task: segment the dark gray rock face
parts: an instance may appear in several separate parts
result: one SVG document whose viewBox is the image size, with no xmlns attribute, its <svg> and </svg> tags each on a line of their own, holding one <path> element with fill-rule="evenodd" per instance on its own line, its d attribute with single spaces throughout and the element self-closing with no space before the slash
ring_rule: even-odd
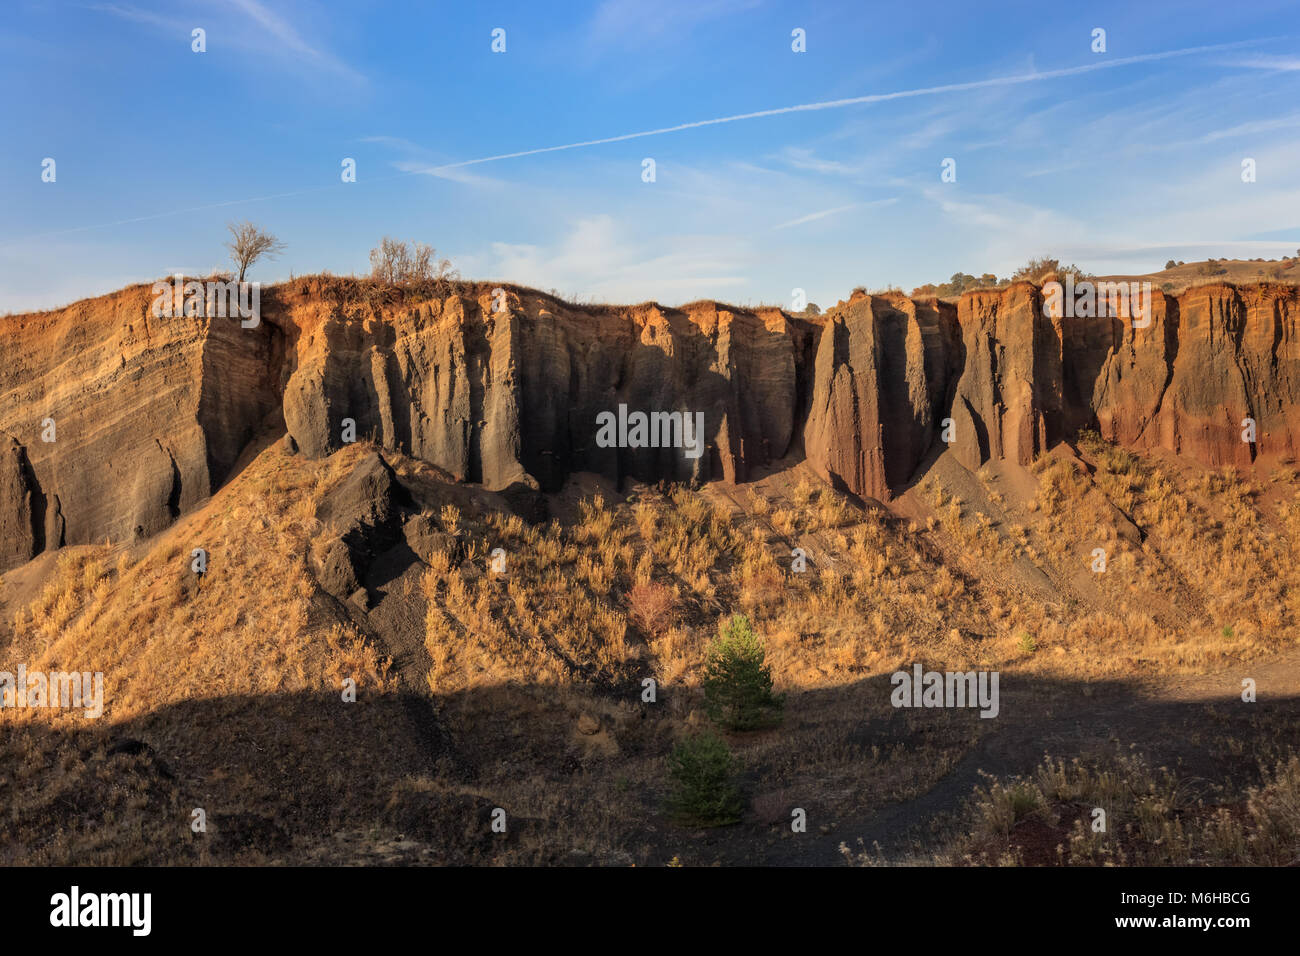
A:
<svg viewBox="0 0 1300 956">
<path fill-rule="evenodd" d="M 44 550 L 45 533 L 44 522 L 44 501 L 27 459 L 25 448 L 12 438 L 0 442 L 0 569 L 21 565 Z"/>
<path fill-rule="evenodd" d="M 460 557 L 461 544 L 458 538 L 441 530 L 434 516 L 424 513 L 409 516 L 402 528 L 402 532 L 408 547 L 422 561 L 428 564 L 435 553 L 445 554 L 454 558 Z"/>
<path fill-rule="evenodd" d="M 410 500 L 390 466 L 378 453 L 367 456 L 338 487 L 331 490 L 318 506 L 317 517 L 325 528 L 312 547 L 313 568 L 324 589 L 341 600 L 349 600 L 362 587 L 368 567 L 381 555 L 402 539 L 402 525 Z"/>
<path fill-rule="evenodd" d="M 268 322 L 247 330 L 236 320 L 200 316 L 159 318 L 150 314 L 154 297 L 146 284 L 75 304 L 58 311 L 0 318 L 0 442 L 11 442 L 0 453 L 0 571 L 21 563 L 43 549 L 155 534 L 210 495 L 227 476 L 252 435 L 279 407 L 278 365 L 283 351 L 279 330 Z"/>
</svg>

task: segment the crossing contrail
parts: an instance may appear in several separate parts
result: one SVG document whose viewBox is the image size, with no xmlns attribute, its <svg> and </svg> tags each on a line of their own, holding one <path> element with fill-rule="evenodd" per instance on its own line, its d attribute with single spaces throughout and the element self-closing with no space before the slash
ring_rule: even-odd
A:
<svg viewBox="0 0 1300 956">
<path fill-rule="evenodd" d="M 1266 41 L 1261 39 L 1203 46 L 1103 60 L 1095 63 L 1061 69 L 899 91 L 796 105 L 725 116 L 603 138 L 496 155 L 441 165 L 420 171 L 428 173 L 514 158 L 613 143 L 716 125 L 793 113 L 832 109 L 947 93 L 1021 84 L 1082 74 L 1136 64 L 1211 52 L 1218 52 Z"/>
<path fill-rule="evenodd" d="M 1099 60 L 1085 65 L 972 81 L 808 103 L 730 115 L 601 138 L 499 154 L 406 171 L 389 176 L 370 178 L 363 182 L 381 182 L 413 175 L 431 175 L 464 167 L 555 152 L 592 147 L 718 125 L 795 113 L 817 111 L 880 103 L 903 99 L 1023 84 L 1079 75 L 1138 64 L 1229 50 L 1271 41 L 1277 38 L 1263 38 Z M 340 182 L 288 192 L 219 202 L 103 223 L 37 234 L 5 242 L 6 246 L 35 239 L 152 220 L 229 206 L 290 197 L 337 188 L 345 184 Z"/>
</svg>

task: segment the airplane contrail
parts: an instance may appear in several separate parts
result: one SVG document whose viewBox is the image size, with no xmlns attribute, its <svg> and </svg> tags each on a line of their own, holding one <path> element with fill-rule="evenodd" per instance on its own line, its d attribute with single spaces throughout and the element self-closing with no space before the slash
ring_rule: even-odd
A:
<svg viewBox="0 0 1300 956">
<path fill-rule="evenodd" d="M 390 176 L 370 178 L 362 182 L 381 182 L 412 175 L 435 175 L 440 172 L 491 162 L 608 144 L 723 124 L 800 112 L 817 111 L 886 102 L 901 99 L 1029 83 L 1168 59 L 1222 51 L 1268 42 L 1277 38 L 1262 38 L 1109 59 L 1078 66 L 900 91 L 808 103 L 731 115 L 595 139 L 493 155 L 401 172 Z M 219 202 L 103 223 L 37 234 L 5 242 L 5 246 L 36 239 L 151 220 L 234 205 L 295 196 L 341 187 L 342 182 L 283 193 Z"/>
<path fill-rule="evenodd" d="M 441 165 L 420 171 L 426 174 L 473 165 L 552 152 L 606 144 L 721 124 L 799 112 L 832 109 L 890 101 L 899 99 L 1019 84 L 1069 76 L 1141 63 L 1211 52 L 1216 52 L 1267 41 L 1263 40 L 1248 40 L 1111 59 L 1074 67 L 900 91 L 803 104 L 731 115 L 603 138 L 496 155 Z"/>
</svg>

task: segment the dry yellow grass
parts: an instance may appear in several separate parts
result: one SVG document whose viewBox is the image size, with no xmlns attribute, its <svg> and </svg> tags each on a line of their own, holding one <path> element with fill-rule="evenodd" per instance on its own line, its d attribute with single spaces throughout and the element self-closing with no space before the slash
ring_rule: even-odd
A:
<svg viewBox="0 0 1300 956">
<path fill-rule="evenodd" d="M 1216 865 L 1292 866 L 1300 859 L 1300 757 L 1293 753 L 1266 766 L 1259 783 L 1225 794 L 1197 795 L 1194 781 L 1168 767 L 1154 767 L 1139 755 L 1123 754 L 1101 761 L 1045 759 L 1035 772 L 1025 777 L 989 780 L 967 805 L 961 834 L 929 862 L 941 865 L 1193 866 Z M 849 862 L 870 866 L 877 862 L 870 852 L 841 847 Z"/>
<path fill-rule="evenodd" d="M 57 568 L 33 605 L 17 614 L 10 654 L 32 669 L 103 672 L 107 719 L 127 719 L 174 702 L 221 695 L 287 693 L 338 686 L 345 675 L 365 686 L 384 687 L 387 666 L 351 625 L 323 614 L 320 592 L 306 564 L 307 543 L 319 529 L 307 502 L 348 469 L 347 455 L 314 464 L 289 460 L 274 448 L 258 458 L 237 484 L 218 493 L 204 510 L 182 520 L 143 549 L 96 546 L 60 556 Z M 207 573 L 192 571 L 192 550 L 207 551 Z"/>
<path fill-rule="evenodd" d="M 1080 447 L 1093 475 L 1062 452 L 1035 463 L 1035 494 L 1023 500 L 983 473 L 973 487 L 947 488 L 936 476 L 915 493 L 917 510 L 905 519 L 877 506 L 862 510 L 808 477 L 783 485 L 647 491 L 632 505 L 594 493 L 576 504 L 574 520 L 530 524 L 505 510 L 442 503 L 433 514 L 458 546 L 431 559 L 423 577 L 427 692 L 448 732 L 476 766 L 472 787 L 454 768 L 395 770 L 376 796 L 390 801 L 488 799 L 561 827 L 571 847 L 595 855 L 635 846 L 664 783 L 664 753 L 678 735 L 702 722 L 699 676 L 717 623 L 737 610 L 749 615 L 765 644 L 777 691 L 789 694 L 785 727 L 732 741 L 761 795 L 797 793 L 826 815 L 862 813 L 923 793 L 961 760 L 990 728 L 966 715 L 901 713 L 889 707 L 887 675 L 917 662 L 939 670 L 997 670 L 1011 677 L 1084 684 L 1207 671 L 1295 646 L 1300 608 L 1300 488 L 1295 471 L 1277 470 L 1266 481 L 1176 467 L 1088 440 Z M 385 655 L 318 589 L 306 557 L 320 528 L 314 506 L 368 451 L 358 445 L 316 463 L 271 447 L 207 504 L 157 538 L 134 547 L 86 546 L 61 556 L 43 591 L 18 615 L 9 654 L 34 668 L 103 671 L 107 721 L 125 725 L 194 701 L 334 695 L 347 676 L 380 697 L 398 693 Z M 69 788 L 93 767 L 43 732 L 75 723 L 59 713 L 7 712 L 0 720 L 31 731 L 13 738 L 5 755 L 26 765 L 70 760 Z M 1296 772 L 1280 763 L 1254 826 L 1267 829 Z M 557 837 L 553 829 L 511 845 L 517 859 L 550 860 Z M 674 595 L 664 620 L 648 619 L 633 593 Z M 258 780 L 225 780 L 232 800 L 270 799 Z M 76 834 L 22 859 L 58 859 L 90 838 Z M 24 771 L 20 813 L 39 813 L 38 777 Z M 654 708 L 640 705 L 642 681 L 653 677 L 660 695 Z M 200 578 L 189 567 L 196 546 L 208 551 L 208 571 Z M 1107 551 L 1107 571 L 1090 572 L 1090 554 Z"/>
</svg>

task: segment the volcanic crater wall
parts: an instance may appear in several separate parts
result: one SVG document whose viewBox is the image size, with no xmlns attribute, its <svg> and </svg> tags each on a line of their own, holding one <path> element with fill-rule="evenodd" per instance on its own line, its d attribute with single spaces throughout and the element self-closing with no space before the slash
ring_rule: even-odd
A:
<svg viewBox="0 0 1300 956">
<path fill-rule="evenodd" d="M 284 387 L 284 416 L 287 429 L 304 453 L 318 457 L 336 450 L 343 441 L 344 419 L 351 419 L 357 434 L 427 461 L 462 479 L 500 489 L 518 484 L 556 491 L 573 471 L 591 471 L 615 478 L 744 481 L 749 468 L 785 457 L 795 436 L 798 403 L 796 359 L 814 329 L 773 309 L 760 313 L 730 310 L 708 302 L 679 311 L 651 305 L 621 309 L 575 309 L 523 290 L 509 293 L 499 312 L 490 293 L 434 300 L 380 317 L 348 308 L 283 318 L 297 330 L 295 366 Z M 616 448 L 597 445 L 597 416 L 623 405 L 630 411 L 703 412 L 708 453 L 694 460 L 672 447 Z"/>
<path fill-rule="evenodd" d="M 1138 328 L 1127 318 L 1052 318 L 1044 314 L 1042 291 L 1029 283 L 964 294 L 957 303 L 861 293 L 814 319 L 702 302 L 682 307 L 573 307 L 531 290 L 510 288 L 502 303 L 485 287 L 410 304 L 385 304 L 358 281 L 315 276 L 263 290 L 262 324 L 248 330 L 233 319 L 151 316 L 149 286 L 138 286 L 51 312 L 0 318 L 0 570 L 15 566 L 52 547 L 155 534 L 219 487 L 258 430 L 282 426 L 306 456 L 321 457 L 341 447 L 348 418 L 356 435 L 427 461 L 457 478 L 497 489 L 558 489 L 575 470 L 621 479 L 744 482 L 756 468 L 803 457 L 830 482 L 854 495 L 887 500 L 906 488 L 926 459 L 944 447 L 945 419 L 952 453 L 970 469 L 994 457 L 1021 464 L 1087 425 L 1127 448 L 1164 449 L 1216 466 L 1295 458 L 1299 439 L 1300 355 L 1296 325 L 1300 294 L 1294 286 L 1203 285 L 1176 297 L 1154 293 L 1149 324 Z M 600 447 L 596 417 L 622 405 L 630 412 L 703 412 L 705 453 L 693 459 L 675 447 Z M 1255 443 L 1240 440 L 1245 417 L 1257 422 Z"/>
<path fill-rule="evenodd" d="M 154 535 L 217 488 L 264 419 L 280 405 L 276 377 L 279 331 L 270 324 L 243 330 L 237 320 L 200 317 L 155 318 L 149 310 L 154 299 L 149 286 L 136 286 L 57 311 L 0 318 L 0 570 L 20 564 L 45 550 L 69 545 Z"/>
</svg>

